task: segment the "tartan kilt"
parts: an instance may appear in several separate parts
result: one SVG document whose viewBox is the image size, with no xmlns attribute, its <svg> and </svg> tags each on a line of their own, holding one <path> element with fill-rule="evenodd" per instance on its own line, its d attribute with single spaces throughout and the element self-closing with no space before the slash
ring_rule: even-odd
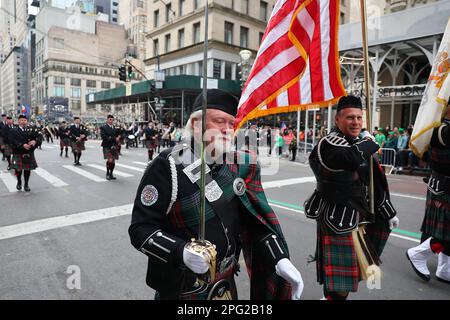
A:
<svg viewBox="0 0 450 320">
<path fill-rule="evenodd" d="M 317 272 L 317 280 L 320 284 L 324 285 L 327 291 L 334 292 L 357 292 L 359 282 L 362 278 L 353 241 L 352 232 L 337 235 L 323 223 L 319 222 L 317 228 L 316 266 Z M 377 217 L 375 222 L 366 226 L 366 232 L 374 248 L 380 257 L 389 236 L 390 230 L 387 221 Z"/>
<path fill-rule="evenodd" d="M 13 154 L 12 159 L 11 168 L 17 170 L 17 171 L 26 170 L 33 170 L 37 168 L 37 163 L 35 159 L 34 152 L 28 155 L 30 155 L 30 160 L 28 161 L 24 161 L 24 155 L 20 154 Z"/>
<path fill-rule="evenodd" d="M 3 150 L 5 144 L 4 143 L 4 138 L 0 136 L 0 150 Z"/>
<path fill-rule="evenodd" d="M 439 240 L 444 241 L 450 241 L 450 194 L 435 195 L 428 190 L 427 197 L 425 213 L 421 229 L 422 232 Z"/>
<path fill-rule="evenodd" d="M 68 147 L 71 146 L 70 139 L 66 138 L 63 139 L 62 137 L 60 140 L 60 148 Z"/>
<path fill-rule="evenodd" d="M 119 154 L 118 149 L 117 147 L 113 148 L 109 147 L 103 147 L 103 153 L 104 159 L 113 160 L 118 160 L 119 158 Z"/>
<path fill-rule="evenodd" d="M 155 149 L 157 147 L 156 140 L 152 140 L 154 139 L 150 140 L 146 140 L 145 142 L 147 149 Z"/>
<path fill-rule="evenodd" d="M 85 142 L 83 141 L 80 142 L 74 141 L 71 142 L 72 151 L 75 152 L 79 153 L 84 150 L 85 150 Z"/>
<path fill-rule="evenodd" d="M 3 153 L 5 157 L 8 157 L 12 155 L 13 153 L 13 151 L 11 145 L 7 144 L 4 144 L 3 147 Z"/>
</svg>

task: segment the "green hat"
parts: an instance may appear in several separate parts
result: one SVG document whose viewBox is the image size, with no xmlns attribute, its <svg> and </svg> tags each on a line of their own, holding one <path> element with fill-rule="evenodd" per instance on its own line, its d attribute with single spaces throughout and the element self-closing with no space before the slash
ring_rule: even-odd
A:
<svg viewBox="0 0 450 320">
<path fill-rule="evenodd" d="M 400 129 L 398 130 L 400 134 L 404 133 L 406 131 L 402 128 L 398 128 Z"/>
<path fill-rule="evenodd" d="M 390 135 L 394 135 L 394 131 L 389 131 L 388 135 L 389 134 Z"/>
</svg>

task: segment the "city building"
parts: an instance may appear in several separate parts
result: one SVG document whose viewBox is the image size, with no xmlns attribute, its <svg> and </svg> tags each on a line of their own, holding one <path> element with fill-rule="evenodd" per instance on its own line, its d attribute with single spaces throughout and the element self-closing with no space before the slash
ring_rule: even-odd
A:
<svg viewBox="0 0 450 320">
<path fill-rule="evenodd" d="M 414 122 L 432 65 L 450 14 L 450 0 L 433 1 L 390 1 L 382 0 L 368 3 L 368 19 L 367 23 L 371 70 L 370 78 L 372 91 L 371 102 L 373 109 L 373 127 L 406 127 Z M 362 41 L 359 3 L 355 1 L 347 1 L 346 6 L 351 4 L 350 17 L 345 17 L 345 21 L 351 21 L 340 26 L 339 43 L 341 58 L 341 73 L 344 84 L 348 92 L 358 95 L 363 95 L 364 80 L 362 58 Z"/>
<path fill-rule="evenodd" d="M 36 107 L 39 115 L 48 112 L 49 98 L 62 97 L 68 98 L 70 114 L 80 115 L 84 118 L 94 118 L 105 115 L 115 109 L 110 105 L 99 106 L 95 105 L 86 106 L 86 95 L 100 91 L 121 86 L 118 77 L 118 68 L 126 59 L 129 42 L 124 27 L 97 20 L 95 15 L 82 14 L 79 7 L 72 7 L 66 10 L 50 6 L 43 6 L 36 17 L 36 48 L 36 59 L 33 74 L 32 105 Z"/>
</svg>

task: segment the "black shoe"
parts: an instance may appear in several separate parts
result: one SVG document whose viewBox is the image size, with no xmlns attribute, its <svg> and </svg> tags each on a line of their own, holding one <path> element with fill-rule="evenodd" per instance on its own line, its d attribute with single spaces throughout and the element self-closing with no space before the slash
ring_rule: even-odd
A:
<svg viewBox="0 0 450 320">
<path fill-rule="evenodd" d="M 111 178 L 109 174 L 107 172 L 106 176 L 106 180 L 109 180 L 107 181 L 111 180 Z"/>
<path fill-rule="evenodd" d="M 24 189 L 26 192 L 30 192 L 31 190 L 27 184 L 26 186 L 25 184 Z"/>
<path fill-rule="evenodd" d="M 112 172 L 110 175 L 110 179 L 112 180 L 116 180 L 117 178 L 112 175 Z"/>
<path fill-rule="evenodd" d="M 22 191 L 22 184 L 18 182 L 16 186 L 16 189 L 20 191 L 21 189 Z"/>
<path fill-rule="evenodd" d="M 65 157 L 68 158 L 68 154 L 66 154 Z"/>
<path fill-rule="evenodd" d="M 61 150 L 60 157 L 62 157 L 63 153 Z"/>
<path fill-rule="evenodd" d="M 437 276 L 436 275 L 436 279 L 441 282 L 445 283 L 450 284 L 450 281 L 447 280 L 439 277 Z"/>
<path fill-rule="evenodd" d="M 408 256 L 408 251 L 406 251 L 406 256 L 412 267 L 415 273 L 423 280 L 427 282 L 429 282 L 432 276 L 424 274 L 418 270 L 410 259 L 409 254 Z"/>
<path fill-rule="evenodd" d="M 11 166 L 9 164 L 7 168 L 8 171 L 11 170 Z"/>
</svg>

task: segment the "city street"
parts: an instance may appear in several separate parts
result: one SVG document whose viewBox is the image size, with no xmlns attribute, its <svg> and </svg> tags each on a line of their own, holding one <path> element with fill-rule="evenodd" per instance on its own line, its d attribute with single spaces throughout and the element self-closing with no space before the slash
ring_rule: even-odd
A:
<svg viewBox="0 0 450 320">
<path fill-rule="evenodd" d="M 122 149 L 123 155 L 117 163 L 115 173 L 117 181 L 106 181 L 105 176 L 105 166 L 99 141 L 88 141 L 81 160 L 82 167 L 74 167 L 72 154 L 67 158 L 59 156 L 59 140 L 51 144 L 43 143 L 42 150 L 37 150 L 35 155 L 40 169 L 33 171 L 30 181 L 31 193 L 17 192 L 15 188 L 16 180 L 12 173 L 6 171 L 6 162 L 0 162 L 0 299 L 153 299 L 154 291 L 145 285 L 147 258 L 131 246 L 128 234 L 132 205 L 139 182 L 147 163 L 147 151 L 142 148 Z M 382 259 L 383 277 L 379 289 L 368 289 L 365 282 L 361 282 L 359 294 L 350 294 L 349 299 L 391 300 L 415 299 L 419 300 L 450 299 L 450 285 L 436 281 L 434 276 L 429 283 L 420 280 L 412 270 L 405 256 L 405 250 L 419 243 L 421 225 L 425 204 L 426 186 L 420 177 L 392 175 L 388 177 L 393 204 L 397 209 L 401 228 L 394 231 L 387 244 Z M 309 166 L 273 157 L 262 159 L 262 178 L 268 200 L 278 215 L 289 246 L 292 261 L 301 272 L 305 285 L 302 299 L 315 300 L 322 298 L 321 288 L 316 281 L 315 263 L 307 263 L 309 256 L 314 254 L 316 238 L 315 222 L 305 217 L 303 211 L 303 203 L 314 189 L 315 181 Z M 240 299 L 249 299 L 248 277 L 241 257 L 241 272 L 237 280 Z M 72 274 L 79 271 L 80 278 L 79 287 L 73 288 Z M 437 257 L 428 265 L 433 276 L 436 269 Z M 274 166 L 279 168 L 274 175 Z"/>
</svg>

